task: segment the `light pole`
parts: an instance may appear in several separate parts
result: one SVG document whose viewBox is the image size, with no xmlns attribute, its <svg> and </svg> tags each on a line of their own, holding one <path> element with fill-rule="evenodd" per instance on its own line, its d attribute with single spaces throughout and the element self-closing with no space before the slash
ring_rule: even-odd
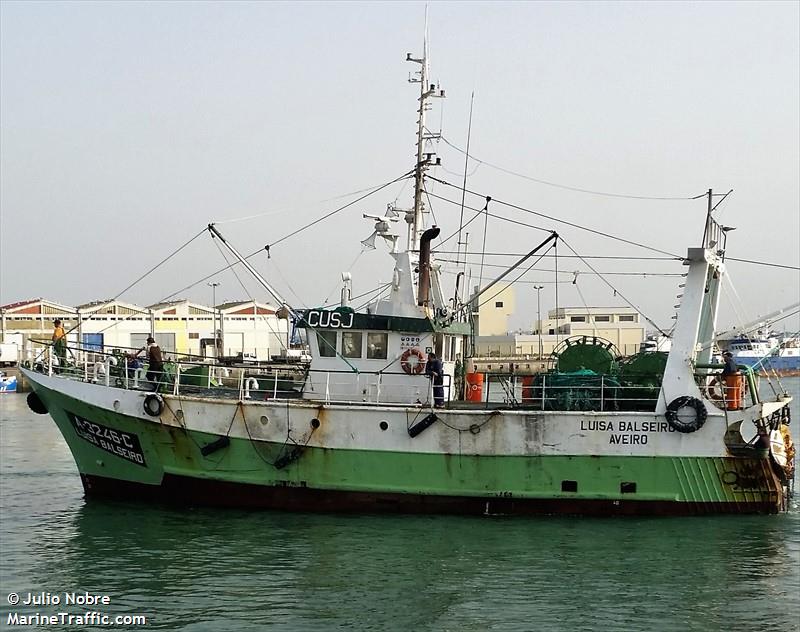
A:
<svg viewBox="0 0 800 632">
<path fill-rule="evenodd" d="M 538 332 L 539 360 L 541 361 L 543 353 L 542 336 L 541 306 L 540 299 L 541 291 L 544 286 L 538 285 L 534 285 L 533 287 L 537 292 L 537 315 L 538 321 L 537 328 Z"/>
<path fill-rule="evenodd" d="M 211 282 L 211 283 L 206 284 L 212 288 L 212 327 L 214 343 L 215 358 L 217 357 L 219 352 L 217 336 L 216 317 L 217 313 L 216 306 L 216 288 L 221 284 L 217 282 Z"/>
</svg>

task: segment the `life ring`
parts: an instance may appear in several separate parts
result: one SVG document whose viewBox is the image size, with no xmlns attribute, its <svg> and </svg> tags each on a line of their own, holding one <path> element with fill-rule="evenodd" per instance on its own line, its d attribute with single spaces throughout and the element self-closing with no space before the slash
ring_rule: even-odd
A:
<svg viewBox="0 0 800 632">
<path fill-rule="evenodd" d="M 683 396 L 675 399 L 669 404 L 665 413 L 666 418 L 670 427 L 679 432 L 686 433 L 690 433 L 698 430 L 703 426 L 707 418 L 707 410 L 703 402 L 696 398 L 689 396 Z M 695 411 L 695 415 L 693 419 L 689 421 L 684 421 L 678 418 L 678 410 L 686 407 L 691 408 Z"/>
<path fill-rule="evenodd" d="M 163 410 L 164 402 L 160 395 L 156 394 L 150 394 L 145 397 L 143 405 L 144 412 L 150 416 L 155 417 L 159 417 Z"/>
<path fill-rule="evenodd" d="M 710 379 L 705 389 L 705 391 L 710 400 L 720 403 L 724 401 L 725 385 L 722 376 L 715 376 Z"/>
<path fill-rule="evenodd" d="M 416 375 L 422 373 L 425 367 L 425 358 L 422 352 L 417 348 L 408 348 L 403 353 L 400 360 L 401 366 L 404 372 L 410 375 Z M 416 361 L 411 361 L 412 357 L 416 358 Z"/>
</svg>

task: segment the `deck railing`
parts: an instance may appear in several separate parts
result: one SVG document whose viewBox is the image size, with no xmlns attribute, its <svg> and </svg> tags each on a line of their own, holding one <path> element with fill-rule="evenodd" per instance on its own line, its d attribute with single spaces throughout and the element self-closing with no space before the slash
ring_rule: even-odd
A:
<svg viewBox="0 0 800 632">
<path fill-rule="evenodd" d="M 30 355 L 25 364 L 39 372 L 60 377 L 129 390 L 155 391 L 177 395 L 257 401 L 276 399 L 306 399 L 326 403 L 356 403 L 380 405 L 404 404 L 435 405 L 434 386 L 423 374 L 411 380 L 405 372 L 388 372 L 318 371 L 300 363 L 273 363 L 265 367 L 249 365 L 229 367 L 183 354 L 165 354 L 164 369 L 158 372 L 151 371 L 145 359 L 135 359 L 125 354 L 137 350 L 117 349 L 110 353 L 75 345 L 68 346 L 65 355 L 66 361 L 62 362 L 49 343 L 43 343 L 41 348 Z M 445 402 L 449 400 L 452 387 L 450 376 L 446 375 L 442 386 Z"/>
<path fill-rule="evenodd" d="M 546 411 L 638 411 L 655 410 L 660 392 L 661 375 L 645 376 L 647 380 L 639 384 L 623 384 L 615 376 L 593 375 L 590 383 L 575 382 L 564 385 L 564 374 L 540 374 L 536 376 L 523 376 L 516 374 L 489 374 L 485 383 L 485 390 L 483 400 L 485 407 L 495 407 L 500 404 L 527 409 Z"/>
<path fill-rule="evenodd" d="M 434 405 L 434 384 L 423 375 L 411 379 L 406 373 L 386 372 L 320 371 L 303 364 L 272 364 L 266 367 L 249 366 L 227 367 L 184 354 L 170 354 L 161 372 L 150 372 L 146 361 L 134 360 L 125 353 L 136 350 L 116 349 L 111 352 L 73 345 L 66 348 L 65 363 L 59 359 L 49 343 L 42 343 L 42 347 L 31 355 L 24 363 L 42 373 L 129 390 L 157 391 L 177 395 L 257 401 L 291 399 L 304 399 L 328 404 L 351 403 L 382 405 Z M 515 374 L 487 374 L 481 401 L 470 404 L 487 408 L 510 407 L 544 411 L 655 411 L 660 394 L 661 376 L 639 376 L 635 384 L 610 376 L 593 375 L 586 379 L 564 384 L 563 374 L 530 376 Z M 694 375 L 705 399 L 724 411 L 746 407 L 747 401 L 758 401 L 753 396 L 753 376 L 749 375 L 735 386 L 727 383 L 705 366 Z M 455 394 L 451 376 L 445 374 L 443 392 L 445 405 L 458 405 L 450 399 Z"/>
</svg>

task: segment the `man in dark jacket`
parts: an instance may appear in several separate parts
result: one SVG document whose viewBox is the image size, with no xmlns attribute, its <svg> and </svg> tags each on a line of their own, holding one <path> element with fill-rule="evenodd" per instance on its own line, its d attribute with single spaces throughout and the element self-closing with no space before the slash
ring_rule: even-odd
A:
<svg viewBox="0 0 800 632">
<path fill-rule="evenodd" d="M 148 367 L 146 377 L 149 382 L 153 383 L 155 392 L 157 391 L 160 383 L 163 370 L 163 356 L 160 348 L 153 337 L 147 337 L 147 346 L 139 351 L 147 351 Z"/>
<path fill-rule="evenodd" d="M 721 355 L 723 356 L 724 366 L 722 373 L 722 377 L 738 374 L 739 371 L 737 366 L 730 351 L 726 351 Z"/>
<path fill-rule="evenodd" d="M 444 374 L 442 361 L 438 359 L 435 353 L 431 352 L 428 356 L 426 367 L 426 374 L 432 379 L 434 402 L 436 407 L 443 407 L 444 403 L 444 395 L 443 380 Z"/>
<path fill-rule="evenodd" d="M 738 368 L 731 352 L 725 351 L 723 354 L 724 366 L 721 375 L 721 380 L 723 385 L 725 406 L 727 410 L 737 410 L 743 407 L 742 399 L 743 391 L 742 379 Z"/>
</svg>

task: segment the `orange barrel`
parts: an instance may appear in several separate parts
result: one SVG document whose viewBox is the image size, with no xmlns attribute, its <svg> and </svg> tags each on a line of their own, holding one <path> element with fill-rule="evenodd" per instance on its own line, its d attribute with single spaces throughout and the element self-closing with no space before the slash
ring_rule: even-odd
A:
<svg viewBox="0 0 800 632">
<path fill-rule="evenodd" d="M 725 389 L 725 400 L 727 410 L 739 410 L 743 407 L 742 404 L 744 385 L 744 376 L 740 374 L 724 375 Z"/>
<path fill-rule="evenodd" d="M 481 402 L 483 390 L 484 376 L 482 373 L 467 373 L 465 376 L 467 393 L 466 394 L 466 400 L 472 402 Z"/>
<path fill-rule="evenodd" d="M 527 404 L 532 403 L 533 397 L 533 383 L 534 379 L 533 376 L 522 376 L 522 403 Z"/>
</svg>

